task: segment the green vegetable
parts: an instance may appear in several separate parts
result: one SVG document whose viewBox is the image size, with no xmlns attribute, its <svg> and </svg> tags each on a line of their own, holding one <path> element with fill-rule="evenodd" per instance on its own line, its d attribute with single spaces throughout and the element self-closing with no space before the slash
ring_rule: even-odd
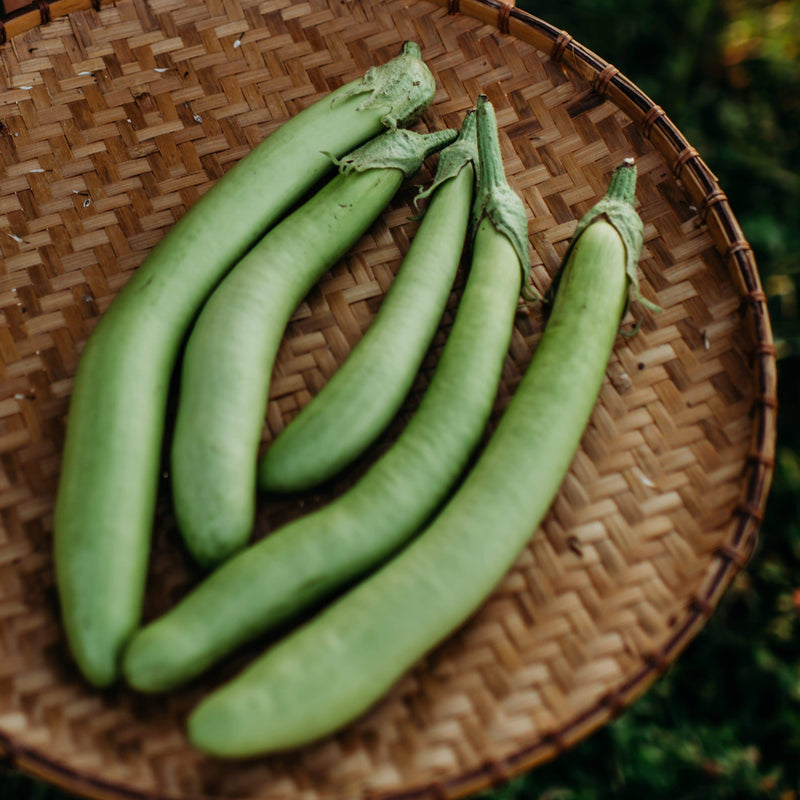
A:
<svg viewBox="0 0 800 800">
<path fill-rule="evenodd" d="M 444 310 L 459 263 L 467 223 L 472 189 L 472 169 L 461 169 L 475 151 L 474 112 L 466 117 L 460 139 L 441 154 L 438 175 L 430 190 L 436 193 L 403 261 L 399 271 L 372 324 L 340 368 L 317 395 L 273 442 L 258 465 L 258 485 L 262 490 L 283 492 L 307 489 L 335 475 L 368 447 L 391 421 L 409 391 Z"/>
<path fill-rule="evenodd" d="M 486 449 L 455 495 L 426 530 L 399 555 L 295 632 L 283 639 L 234 679 L 200 703 L 188 720 L 190 741 L 201 750 L 224 757 L 239 757 L 296 747 L 339 729 L 375 703 L 409 667 L 467 620 L 497 585 L 546 513 L 571 462 L 597 398 L 628 292 L 626 258 L 637 257 L 605 217 L 598 217 L 573 244 L 549 323 L 528 371 Z M 629 204 L 633 197 L 633 169 L 626 167 L 614 177 L 610 191 Z"/>
<path fill-rule="evenodd" d="M 127 680 L 140 691 L 164 691 L 196 675 L 237 646 L 279 624 L 387 558 L 423 525 L 461 474 L 484 429 L 493 404 L 512 329 L 521 283 L 520 261 L 507 239 L 487 223 L 477 234 L 470 273 L 453 327 L 431 382 L 418 409 L 396 442 L 349 491 L 318 511 L 289 524 L 226 562 L 168 613 L 133 636 L 122 666 Z M 462 249 L 472 197 L 473 157 L 468 151 L 461 156 L 461 168 L 438 186 L 417 236 L 429 222 L 439 231 L 439 239 L 431 244 L 437 252 Z M 453 228 L 441 226 L 446 208 Z"/>
<path fill-rule="evenodd" d="M 446 130 L 424 135 L 399 129 L 381 135 L 343 160 L 340 174 L 265 236 L 226 277 L 204 307 L 186 344 L 171 457 L 171 474 L 175 514 L 187 548 L 200 564 L 211 568 L 245 545 L 252 530 L 255 511 L 257 453 L 267 402 L 272 365 L 286 325 L 295 308 L 322 275 L 351 248 L 388 204 L 405 179 L 418 170 L 424 158 L 455 139 L 456 131 Z"/>
<path fill-rule="evenodd" d="M 103 316 L 84 349 L 74 382 L 54 522 L 55 567 L 63 620 L 74 659 L 88 680 L 101 687 L 117 678 L 120 650 L 139 622 L 161 458 L 162 439 L 170 378 L 186 331 L 209 292 L 258 237 L 330 170 L 330 158 L 319 151 L 342 155 L 381 131 L 413 121 L 433 99 L 434 83 L 416 45 L 407 44 L 401 56 L 337 90 L 284 123 L 213 186 L 161 240 Z"/>
</svg>

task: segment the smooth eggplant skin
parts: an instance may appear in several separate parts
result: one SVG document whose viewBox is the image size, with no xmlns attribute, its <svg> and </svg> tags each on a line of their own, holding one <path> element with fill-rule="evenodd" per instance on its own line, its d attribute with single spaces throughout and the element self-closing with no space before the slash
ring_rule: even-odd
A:
<svg viewBox="0 0 800 800">
<path fill-rule="evenodd" d="M 323 508 L 283 527 L 224 563 L 170 611 L 135 634 L 126 652 L 122 668 L 129 683 L 142 692 L 166 691 L 194 677 L 241 644 L 290 619 L 350 581 L 383 563 L 417 532 L 451 491 L 479 442 L 492 409 L 509 344 L 520 291 L 521 273 L 517 257 L 504 238 L 480 232 L 476 240 L 473 262 L 456 318 L 432 379 L 421 404 L 397 440 L 352 488 Z"/>
<path fill-rule="evenodd" d="M 259 489 L 274 492 L 295 492 L 309 489 L 336 475 L 367 449 L 393 419 L 407 395 L 439 324 L 459 265 L 470 209 L 464 210 L 464 198 L 470 196 L 474 170 L 469 166 L 437 189 L 397 274 L 373 322 L 345 361 L 315 397 L 310 401 L 269 446 L 258 466 Z"/>
<path fill-rule="evenodd" d="M 96 686 L 108 686 L 118 677 L 121 649 L 139 623 L 158 481 L 169 383 L 185 334 L 206 297 L 227 271 L 264 232 L 331 169 L 331 159 L 322 150 L 339 157 L 383 130 L 392 109 L 389 101 L 370 106 L 364 102 L 369 95 L 358 80 L 326 96 L 281 125 L 198 200 L 156 246 L 101 318 L 83 351 L 73 385 L 54 518 L 54 560 L 62 618 L 72 655 L 85 678 Z M 418 87 L 417 113 L 432 99 L 432 77 L 411 53 L 404 53 L 402 87 L 404 113 L 414 119 L 409 103 Z M 405 85 L 410 71 L 421 70 L 412 91 Z"/>
<path fill-rule="evenodd" d="M 256 459 L 268 396 L 272 365 L 291 314 L 321 276 L 347 252 L 385 208 L 404 180 L 402 170 L 374 170 L 337 176 L 299 210 L 280 223 L 243 258 L 206 303 L 188 339 L 181 372 L 178 407 L 171 450 L 171 481 L 176 518 L 187 548 L 198 563 L 210 569 L 246 544 L 252 530 L 256 497 Z"/>
<path fill-rule="evenodd" d="M 234 758 L 294 748 L 335 731 L 371 707 L 409 667 L 463 623 L 476 610 L 503 577 L 547 511 L 572 460 L 594 406 L 626 302 L 628 287 L 623 243 L 613 226 L 600 220 L 586 230 L 573 249 L 549 321 L 530 366 L 486 448 L 458 490 L 428 528 L 392 560 L 292 634 L 279 641 L 238 676 L 202 701 L 187 720 L 190 740 L 198 749 L 222 757 Z"/>
<path fill-rule="evenodd" d="M 176 517 L 187 548 L 198 563 L 209 568 L 217 565 L 245 545 L 252 531 L 255 513 L 257 457 L 275 355 L 292 312 L 321 276 L 352 247 L 387 206 L 403 182 L 420 168 L 424 158 L 452 142 L 458 133 L 450 129 L 423 134 L 402 130 L 384 133 L 348 156 L 340 174 L 269 232 L 230 272 L 207 302 L 194 325 L 185 348 L 171 455 L 171 479 Z"/>
</svg>

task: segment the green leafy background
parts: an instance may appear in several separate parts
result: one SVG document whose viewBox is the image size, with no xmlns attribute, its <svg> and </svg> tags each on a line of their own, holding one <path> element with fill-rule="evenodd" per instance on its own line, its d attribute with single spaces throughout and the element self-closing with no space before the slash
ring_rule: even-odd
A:
<svg viewBox="0 0 800 800">
<path fill-rule="evenodd" d="M 797 521 L 800 486 L 800 419 L 796 413 L 800 391 L 800 322 L 797 311 L 800 268 L 800 0 L 662 0 L 657 4 L 643 0 L 547 0 L 517 4 L 559 27 L 614 64 L 662 107 L 717 175 L 756 255 L 767 295 L 779 356 L 779 421 L 777 470 L 758 549 L 747 570 L 740 574 L 711 621 L 664 678 L 623 715 L 561 758 L 513 781 L 476 796 L 474 800 L 582 800 L 605 798 L 661 800 L 800 799 L 800 528 Z M 67 800 L 67 794 L 0 766 L 0 797 L 18 800 Z"/>
</svg>

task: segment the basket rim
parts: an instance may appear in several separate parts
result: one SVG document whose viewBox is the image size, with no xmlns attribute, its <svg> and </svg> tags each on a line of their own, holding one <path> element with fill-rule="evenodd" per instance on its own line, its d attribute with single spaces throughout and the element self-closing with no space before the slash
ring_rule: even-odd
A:
<svg viewBox="0 0 800 800">
<path fill-rule="evenodd" d="M 756 342 L 753 369 L 758 390 L 751 412 L 753 435 L 742 482 L 744 492 L 733 513 L 733 533 L 715 553 L 705 590 L 691 599 L 669 639 L 660 648 L 644 657 L 641 666 L 624 682 L 567 723 L 539 735 L 524 748 L 501 759 L 490 759 L 453 777 L 396 790 L 366 790 L 364 800 L 418 800 L 423 797 L 458 798 L 504 782 L 558 756 L 623 711 L 652 685 L 700 631 L 731 581 L 748 562 L 755 550 L 774 471 L 777 424 L 777 359 L 765 296 L 752 250 L 715 175 L 662 108 L 614 66 L 563 30 L 505 0 L 426 0 L 447 9 L 448 14 L 465 14 L 497 28 L 499 32 L 522 40 L 586 80 L 592 92 L 623 110 L 672 167 L 672 175 L 694 202 L 728 268 L 742 280 L 742 307 L 752 313 Z M 88 777 L 31 747 L 19 747 L 8 734 L 0 730 L 0 755 L 12 766 L 64 789 L 100 800 L 175 800 L 175 796 L 130 789 L 102 778 Z M 99 10 L 117 0 L 39 0 L 8 14 L 0 14 L 0 48 L 16 36 L 77 10 Z M 194 796 L 193 800 L 217 800 L 209 796 Z"/>
</svg>

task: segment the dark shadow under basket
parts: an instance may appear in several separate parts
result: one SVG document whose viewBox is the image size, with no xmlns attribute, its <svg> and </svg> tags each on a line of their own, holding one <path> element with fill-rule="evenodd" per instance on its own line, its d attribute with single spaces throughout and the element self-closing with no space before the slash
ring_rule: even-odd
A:
<svg viewBox="0 0 800 800">
<path fill-rule="evenodd" d="M 664 112 L 613 67 L 560 31 L 508 5 L 470 0 L 445 6 L 430 2 L 125 0 L 95 8 L 77 0 L 65 0 L 24 10 L 6 21 L 1 56 L 0 291 L 0 749 L 19 767 L 89 798 L 254 798 L 320 800 L 443 798 L 466 794 L 537 765 L 575 744 L 638 697 L 699 631 L 753 546 L 772 474 L 775 430 L 775 356 L 766 305 L 751 251 L 714 176 Z M 643 294 L 664 307 L 660 315 L 633 307 L 643 326 L 635 337 L 619 337 L 595 411 L 564 485 L 545 520 L 503 583 L 467 625 L 410 671 L 373 710 L 337 735 L 288 755 L 227 764 L 195 753 L 182 735 L 185 716 L 202 694 L 241 666 L 258 648 L 248 648 L 202 680 L 165 698 L 141 698 L 121 687 L 99 693 L 82 682 L 71 662 L 59 624 L 51 557 L 52 510 L 70 388 L 79 353 L 99 315 L 169 226 L 218 177 L 287 116 L 395 54 L 406 39 L 418 41 L 438 81 L 437 95 L 419 128 L 456 126 L 483 91 L 495 105 L 509 178 L 528 206 L 534 284 L 547 289 L 578 218 L 602 195 L 613 167 L 630 155 L 639 162 L 638 208 L 646 225 L 641 270 Z M 414 233 L 409 185 L 356 248 L 315 288 L 293 318 L 276 364 L 264 442 L 280 430 L 340 364 L 371 320 Z M 173 604 L 198 577 L 179 546 L 165 493 L 157 517 L 146 614 L 151 617 Z M 460 281 L 429 357 L 402 415 L 376 448 L 332 486 L 298 502 L 261 502 L 256 536 L 341 492 L 401 428 L 426 386 L 456 306 Z M 544 325 L 536 307 L 520 310 L 495 411 L 496 421 L 526 366 Z"/>
</svg>

